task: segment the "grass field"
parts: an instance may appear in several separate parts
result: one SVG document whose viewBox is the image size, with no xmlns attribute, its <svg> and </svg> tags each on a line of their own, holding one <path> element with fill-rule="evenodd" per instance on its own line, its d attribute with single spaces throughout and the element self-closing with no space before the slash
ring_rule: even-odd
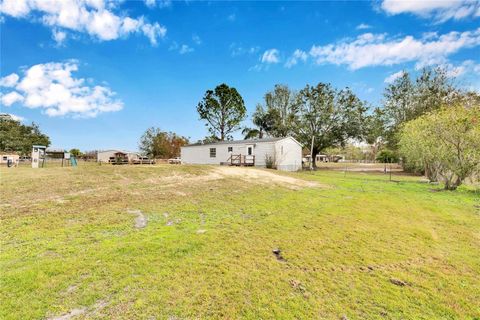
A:
<svg viewBox="0 0 480 320">
<path fill-rule="evenodd" d="M 388 176 L 375 173 L 325 171 L 284 174 L 266 170 L 164 165 L 150 166 L 103 166 L 89 165 L 76 168 L 12 169 L 0 168 L 1 179 L 0 318 L 5 319 L 98 319 L 103 318 L 128 319 L 323 319 L 480 319 L 480 194 L 471 187 L 462 187 L 456 192 L 441 191 L 441 187 L 419 182 L 420 178 L 394 174 L 394 182 L 388 182 Z"/>
</svg>

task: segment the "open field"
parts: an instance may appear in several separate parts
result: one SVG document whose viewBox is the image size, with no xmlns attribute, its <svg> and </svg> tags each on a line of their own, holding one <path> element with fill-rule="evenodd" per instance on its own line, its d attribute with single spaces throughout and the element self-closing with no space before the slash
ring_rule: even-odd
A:
<svg viewBox="0 0 480 320">
<path fill-rule="evenodd" d="M 461 186 L 457 192 L 442 192 L 441 187 L 419 182 L 420 178 L 394 174 L 394 182 L 388 182 L 388 176 L 377 173 L 326 171 L 287 174 L 266 170 L 201 166 L 109 166 L 86 165 L 75 168 L 48 167 L 36 170 L 23 167 L 11 169 L 0 168 L 1 180 L 0 319 L 112 319 L 339 319 L 344 316 L 351 319 L 480 319 L 480 194 L 471 187 Z"/>
</svg>

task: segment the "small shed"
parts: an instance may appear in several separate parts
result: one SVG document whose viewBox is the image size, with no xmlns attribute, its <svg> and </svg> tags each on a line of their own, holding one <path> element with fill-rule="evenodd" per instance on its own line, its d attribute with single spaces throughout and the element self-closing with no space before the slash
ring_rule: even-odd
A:
<svg viewBox="0 0 480 320">
<path fill-rule="evenodd" d="M 288 171 L 296 171 L 302 169 L 302 145 L 292 137 L 284 137 L 282 138 L 270 138 L 246 140 L 228 141 L 222 141 L 210 143 L 197 143 L 181 147 L 181 162 L 187 164 L 219 164 L 241 166 L 274 167 L 279 170 Z"/>
</svg>

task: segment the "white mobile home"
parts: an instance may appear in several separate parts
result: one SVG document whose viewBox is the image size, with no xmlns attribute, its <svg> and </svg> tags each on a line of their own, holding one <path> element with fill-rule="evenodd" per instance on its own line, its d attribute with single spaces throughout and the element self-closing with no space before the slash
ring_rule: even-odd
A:
<svg viewBox="0 0 480 320">
<path fill-rule="evenodd" d="M 284 138 L 270 138 L 249 140 L 227 141 L 222 141 L 211 143 L 200 143 L 188 145 L 181 148 L 181 162 L 187 164 L 215 164 L 238 165 L 265 167 L 270 163 L 279 170 L 290 171 L 296 171 L 302 169 L 302 145 L 292 137 L 286 137 Z"/>
</svg>

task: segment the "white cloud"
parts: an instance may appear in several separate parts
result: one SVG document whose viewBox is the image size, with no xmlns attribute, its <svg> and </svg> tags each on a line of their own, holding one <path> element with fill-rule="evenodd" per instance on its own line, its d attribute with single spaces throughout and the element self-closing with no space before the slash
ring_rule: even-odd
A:
<svg viewBox="0 0 480 320">
<path fill-rule="evenodd" d="M 162 37 L 163 39 L 166 34 L 166 28 L 162 26 L 157 23 L 153 24 L 142 24 L 140 29 L 144 34 L 144 35 L 148 37 L 152 45 L 157 45 L 157 39 Z"/>
<path fill-rule="evenodd" d="M 1 13 L 9 15 L 13 17 L 21 17 L 25 16 L 30 12 L 30 8 L 28 3 L 24 0 L 4 0 L 0 5 L 0 11 Z"/>
<path fill-rule="evenodd" d="M 468 73 L 473 74 L 480 74 L 480 64 L 478 64 L 472 60 L 467 60 L 457 65 L 451 64 L 453 63 L 448 63 L 440 66 L 442 67 L 447 71 L 447 75 L 451 77 L 459 77 L 463 75 Z"/>
<path fill-rule="evenodd" d="M 172 5 L 172 1 L 170 0 L 160 0 L 157 2 L 159 7 L 162 8 L 170 7 Z"/>
<path fill-rule="evenodd" d="M 170 0 L 144 0 L 145 4 L 148 8 L 153 8 L 157 6 L 160 8 L 164 8 L 169 7 L 172 5 L 172 1 Z"/>
<path fill-rule="evenodd" d="M 264 68 L 264 66 L 260 64 L 257 64 L 253 66 L 248 69 L 248 71 L 254 71 L 258 72 L 264 70 L 262 69 L 266 69 L 268 68 Z"/>
<path fill-rule="evenodd" d="M 180 46 L 179 51 L 180 54 L 185 54 L 191 52 L 195 51 L 194 50 L 194 49 L 185 44 L 184 44 Z"/>
<path fill-rule="evenodd" d="M 85 79 L 72 77 L 72 73 L 78 70 L 78 61 L 70 61 L 63 63 L 50 63 L 34 65 L 25 71 L 23 76 L 15 86 L 16 91 L 12 91 L 2 96 L 2 102 L 6 103 L 22 102 L 24 106 L 32 109 L 37 108 L 43 109 L 47 115 L 53 116 L 94 117 L 103 112 L 111 112 L 121 110 L 123 106 L 122 102 L 114 98 L 115 93 L 108 87 L 96 85 L 94 86 L 85 84 Z"/>
<path fill-rule="evenodd" d="M 184 54 L 189 53 L 194 51 L 194 49 L 185 44 L 179 45 L 177 42 L 173 41 L 169 48 L 170 51 L 176 51 L 180 54 Z"/>
<path fill-rule="evenodd" d="M 253 54 L 257 53 L 260 49 L 260 47 L 258 46 L 254 46 L 256 47 L 252 47 L 248 48 L 246 52 L 249 54 Z"/>
<path fill-rule="evenodd" d="M 154 0 L 146 0 L 144 1 L 146 6 L 150 8 L 151 8 L 155 7 L 156 3 L 156 1 Z"/>
<path fill-rule="evenodd" d="M 103 41 L 107 41 L 116 39 L 127 36 L 132 33 L 141 33 L 148 37 L 152 45 L 156 45 L 158 40 L 166 35 L 167 29 L 158 23 L 147 23 L 143 17 L 133 18 L 123 15 L 119 15 L 114 12 L 119 4 L 118 2 L 107 0 L 52 0 L 48 1 L 44 0 L 3 0 L 0 5 L 0 13 L 16 18 L 23 18 L 32 21 L 40 21 L 45 25 L 53 29 L 54 33 L 69 31 L 86 33 L 93 37 Z"/>
<path fill-rule="evenodd" d="M 19 77 L 17 74 L 13 73 L 0 79 L 0 86 L 3 87 L 14 87 L 17 83 L 19 79 Z"/>
<path fill-rule="evenodd" d="M 198 35 L 194 34 L 193 36 L 192 34 L 192 39 L 194 43 L 198 45 L 202 44 L 202 41 Z"/>
<path fill-rule="evenodd" d="M 6 94 L 2 94 L 0 99 L 3 105 L 4 105 L 8 107 L 17 102 L 20 102 L 24 100 L 23 96 L 18 93 L 19 92 L 13 91 Z"/>
<path fill-rule="evenodd" d="M 280 53 L 278 49 L 273 48 L 273 49 L 266 50 L 260 57 L 260 63 L 257 64 L 253 66 L 248 69 L 250 71 L 257 71 L 268 70 L 270 65 L 272 64 L 276 64 L 280 62 L 280 58 L 279 55 Z"/>
<path fill-rule="evenodd" d="M 53 40 L 57 43 L 58 46 L 61 46 L 64 42 L 65 41 L 67 36 L 66 32 L 57 30 L 52 30 L 52 36 Z"/>
<path fill-rule="evenodd" d="M 299 49 L 296 49 L 293 54 L 290 58 L 289 57 L 286 63 L 285 62 L 285 67 L 290 68 L 297 64 L 300 61 L 306 62 L 308 57 L 308 55 L 306 52 Z"/>
<path fill-rule="evenodd" d="M 364 23 L 362 23 L 356 27 L 357 30 L 361 30 L 373 28 L 369 25 Z"/>
<path fill-rule="evenodd" d="M 431 18 L 438 22 L 444 22 L 451 19 L 458 20 L 470 17 L 476 17 L 480 16 L 480 2 L 469 0 L 461 0 L 413 1 L 391 0 L 383 0 L 381 7 L 386 13 L 393 15 L 405 13 L 413 14 L 425 18 Z"/>
<path fill-rule="evenodd" d="M 388 76 L 384 81 L 384 83 L 390 84 L 394 82 L 397 79 L 403 76 L 404 72 L 405 71 L 400 71 L 395 73 L 394 73 Z"/>
<path fill-rule="evenodd" d="M 386 34 L 376 35 L 369 33 L 358 36 L 356 39 L 343 41 L 335 44 L 330 44 L 323 46 L 318 46 L 314 45 L 309 52 L 310 56 L 315 59 L 317 64 L 329 63 L 339 65 L 343 64 L 348 66 L 353 70 L 369 66 L 390 65 L 414 61 L 417 62 L 417 67 L 421 67 L 434 64 L 444 63 L 449 55 L 456 53 L 461 49 L 475 47 L 480 45 L 480 28 L 472 31 L 458 32 L 452 32 L 442 35 L 433 35 L 428 39 L 417 39 L 411 36 L 406 36 L 402 38 L 394 38 L 386 39 Z"/>
<path fill-rule="evenodd" d="M 240 56 L 245 55 L 250 55 L 255 54 L 260 51 L 260 47 L 256 46 L 248 47 L 243 47 L 242 45 L 235 43 L 231 43 L 229 47 L 231 54 L 232 57 Z"/>
<path fill-rule="evenodd" d="M 476 73 L 480 74 L 480 64 L 476 64 L 473 69 L 475 73 Z"/>
<path fill-rule="evenodd" d="M 25 118 L 24 117 L 13 114 L 6 113 L 6 115 L 10 116 L 10 117 L 12 120 L 20 122 L 25 120 Z"/>
<path fill-rule="evenodd" d="M 279 50 L 275 49 L 269 49 L 264 52 L 261 58 L 261 61 L 262 63 L 275 64 L 280 62 L 279 54 Z"/>
</svg>

